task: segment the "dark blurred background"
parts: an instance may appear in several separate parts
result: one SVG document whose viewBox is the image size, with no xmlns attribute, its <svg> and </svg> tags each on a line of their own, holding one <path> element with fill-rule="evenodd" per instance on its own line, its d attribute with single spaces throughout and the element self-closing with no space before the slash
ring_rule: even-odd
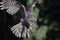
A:
<svg viewBox="0 0 60 40">
<path fill-rule="evenodd" d="M 0 37 L 2 40 L 6 39 L 5 40 L 21 40 L 22 39 L 22 40 L 60 40 L 60 5 L 59 5 L 60 4 L 60 1 L 59 0 L 38 0 L 38 3 L 36 4 L 36 7 L 34 8 L 33 13 L 34 16 L 38 16 L 38 18 L 37 18 L 37 24 L 39 29 L 40 28 L 37 33 L 31 33 L 31 38 L 21 38 L 21 39 L 17 38 L 13 34 L 11 34 L 9 29 L 10 27 L 6 27 L 10 25 L 12 26 L 12 24 L 9 23 L 14 22 L 11 20 L 12 19 L 12 16 L 5 12 L 5 10 L 2 11 L 0 10 Z M 25 5 L 25 8 L 29 4 L 33 2 L 32 0 L 16 0 L 22 3 L 23 5 Z M 9 33 L 10 33 L 11 36 L 10 39 L 8 37 L 7 35 L 9 35 Z M 34 25 L 32 26 L 34 30 L 36 25 Z M 9 33 L 7 33 L 7 30 L 9 30 Z M 4 35 L 4 33 L 6 37 L 3 38 Z M 1 0 L 0 0 L 1 1 Z M 5 13 L 6 13 L 6 14 Z M 8 20 L 8 21 L 7 20 Z M 7 39 L 8 38 L 8 39 Z"/>
</svg>

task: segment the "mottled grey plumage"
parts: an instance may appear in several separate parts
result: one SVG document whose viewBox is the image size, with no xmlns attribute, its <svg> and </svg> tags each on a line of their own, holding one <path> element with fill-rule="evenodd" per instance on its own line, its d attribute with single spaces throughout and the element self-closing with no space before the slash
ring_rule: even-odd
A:
<svg viewBox="0 0 60 40">
<path fill-rule="evenodd" d="M 30 25 L 30 22 L 33 22 L 37 18 L 34 18 L 34 16 L 32 16 L 32 14 L 31 14 L 32 12 L 31 10 L 33 10 L 34 7 L 36 3 L 36 0 L 35 3 L 32 3 L 31 5 L 30 8 L 28 8 L 28 10 L 26 10 L 25 6 L 15 0 L 2 0 L 3 1 L 1 6 L 1 10 L 8 9 L 5 11 L 8 12 L 8 14 L 15 15 L 17 16 L 21 14 L 26 16 L 24 16 L 24 19 L 21 20 L 20 18 L 21 22 L 13 26 L 13 27 L 11 27 L 11 30 L 13 32 L 13 34 L 15 34 L 16 37 L 21 37 L 22 28 L 25 27 L 25 28 L 22 35 L 22 37 L 25 37 L 26 38 L 26 33 L 28 37 L 30 37 L 30 34 L 29 33 L 30 33 L 30 30 L 32 30 L 31 25 Z M 29 26 L 29 28 L 26 27 L 27 27 L 22 25 L 23 24 L 22 22 L 22 20 L 24 21 L 25 19 L 28 23 L 27 25 L 29 24 L 30 26 Z M 33 20 L 30 20 L 30 18 L 32 18 Z M 16 15 L 16 12 L 18 15 Z M 28 17 L 31 16 L 31 17 Z M 20 12 L 18 13 L 18 12 Z M 34 19 L 33 18 L 34 18 Z M 24 25 L 25 25 L 25 24 Z M 20 29 L 20 30 L 19 30 Z"/>
</svg>

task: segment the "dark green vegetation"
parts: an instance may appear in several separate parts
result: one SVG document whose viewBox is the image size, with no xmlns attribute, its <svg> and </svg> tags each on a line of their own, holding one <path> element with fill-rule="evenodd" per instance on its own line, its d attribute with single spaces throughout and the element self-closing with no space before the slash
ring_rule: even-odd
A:
<svg viewBox="0 0 60 40">
<path fill-rule="evenodd" d="M 31 33 L 31 38 L 25 39 L 24 40 L 42 40 L 46 38 L 47 26 L 42 26 L 44 27 L 41 27 L 37 33 Z M 38 4 L 37 7 L 35 7 L 33 11 L 33 15 L 36 16 L 38 15 L 40 9 L 38 8 L 40 8 L 40 4 L 42 4 L 42 0 L 39 0 L 38 2 L 39 6 Z M 28 0 L 28 4 L 32 3 L 32 0 Z M 33 24 L 32 28 L 35 29 L 36 27 L 37 26 Z M 46 21 L 47 21 L 47 20 L 46 19 Z M 35 39 L 33 39 L 33 38 L 34 38 Z"/>
<path fill-rule="evenodd" d="M 31 35 L 32 35 L 30 39 L 24 39 L 27 40 L 33 40 L 34 37 L 34 40 L 60 40 L 60 32 L 59 34 L 60 30 L 60 20 L 59 22 L 60 18 L 59 20 L 60 15 L 60 11 L 59 13 L 60 8 L 59 4 L 59 0 L 55 0 L 51 1 L 53 0 L 48 0 L 48 5 L 47 2 L 45 2 L 44 7 L 42 3 L 43 0 L 42 1 L 40 0 L 38 1 L 38 5 L 35 7 L 33 11 L 33 15 L 35 15 L 36 17 L 37 13 L 41 12 L 40 13 L 42 12 L 41 16 L 42 15 L 41 17 L 40 15 L 40 19 L 38 21 L 43 24 L 39 30 L 39 31 L 35 33 L 31 33 Z M 30 1 L 27 3 L 32 3 L 32 0 L 28 0 Z M 36 25 L 31 26 L 34 28 L 32 29 L 34 29 Z M 48 11 L 47 9 L 48 7 Z M 51 2 L 52 2 L 52 3 L 51 4 Z M 55 3 L 56 2 L 58 3 Z M 57 12 L 57 10 L 58 10 L 58 11 Z M 45 0 L 45 1 L 46 1 L 46 0 Z"/>
</svg>

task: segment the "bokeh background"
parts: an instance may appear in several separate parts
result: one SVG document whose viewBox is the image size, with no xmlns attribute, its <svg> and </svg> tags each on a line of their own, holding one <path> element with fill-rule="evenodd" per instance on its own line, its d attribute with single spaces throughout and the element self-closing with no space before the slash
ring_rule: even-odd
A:
<svg viewBox="0 0 60 40">
<path fill-rule="evenodd" d="M 41 25 L 40 25 L 40 29 L 37 32 L 30 33 L 31 36 L 30 38 L 23 38 L 23 40 L 60 40 L 60 14 L 59 13 L 60 13 L 60 6 L 59 6 L 60 4 L 59 3 L 60 3 L 60 1 L 59 0 L 38 0 L 38 2 L 37 2 L 36 6 L 34 8 L 32 13 L 33 15 L 38 17 L 38 21 Z M 33 2 L 33 0 L 16 0 L 22 3 L 25 7 Z M 32 25 L 32 28 L 34 30 L 38 26 L 35 24 Z M 1 34 L 3 33 L 4 34 L 6 34 L 5 36 L 8 35 L 6 34 L 7 31 L 5 30 L 5 26 L 3 25 L 4 29 L 5 30 L 4 32 L 5 32 L 5 33 L 2 32 Z M 3 16 L 5 18 L 5 16 Z M 0 22 L 2 21 L 0 20 Z M 3 30 L 1 29 L 2 27 L 0 29 Z M 8 38 L 8 37 L 5 37 Z M 1 1 L 1 0 L 0 0 Z M 45 1 L 45 2 L 44 2 Z M 52 2 L 52 3 L 51 2 Z M 48 6 L 47 5 L 48 5 Z M 47 9 L 48 9 L 48 10 Z M 40 14 L 40 15 L 39 14 Z M 2 15 L 1 15 L 2 16 Z M 10 18 L 10 17 L 9 18 Z M 11 20 L 10 20 L 11 21 Z M 7 25 L 7 24 L 6 24 Z M 5 31 L 6 31 L 6 32 Z M 2 35 L 1 35 L 2 36 Z M 4 35 L 3 35 L 4 36 Z M 13 35 L 12 36 L 13 36 Z M 3 38 L 2 38 L 3 39 Z M 11 38 L 12 39 L 12 38 Z M 14 39 L 15 39 L 15 38 Z M 20 39 L 19 40 L 20 40 Z"/>
<path fill-rule="evenodd" d="M 59 4 L 58 5 L 59 1 L 56 0 L 54 1 L 54 0 L 52 1 L 52 0 L 38 0 L 38 2 L 33 10 L 33 14 L 34 16 L 39 16 L 40 13 L 40 18 L 38 18 L 38 21 L 40 22 L 40 24 L 43 24 L 38 31 L 38 32 L 35 33 L 31 33 L 31 38 L 27 38 L 23 40 L 60 40 L 60 22 L 59 21 L 60 20 L 59 18 L 60 16 L 59 16 L 60 14 L 59 14 L 59 10 L 58 7 L 59 7 Z M 27 5 L 31 4 L 33 1 L 32 0 L 27 0 Z M 32 26 L 33 30 L 36 28 L 37 25 L 35 25 L 33 24 L 33 26 Z M 47 9 L 49 10 L 46 12 Z M 58 2 L 56 3 L 56 2 Z M 48 13 L 46 14 L 46 13 Z M 41 16 L 41 15 L 43 15 Z M 51 3 L 52 2 L 52 3 Z M 47 5 L 48 5 L 48 6 Z M 48 15 L 47 14 L 48 14 Z"/>
<path fill-rule="evenodd" d="M 46 33 L 48 29 L 46 25 L 42 25 L 44 26 L 39 28 L 41 29 L 37 30 L 39 31 L 35 33 L 31 33 L 31 38 L 26 38 L 23 40 L 44 40 L 46 37 Z M 43 0 L 38 0 L 38 3 L 33 10 L 33 12 L 32 12 L 34 16 L 38 16 L 38 14 L 40 10 L 41 7 L 40 7 L 42 4 Z M 27 5 L 31 4 L 33 1 L 34 0 L 27 0 Z M 32 29 L 33 27 L 33 30 L 38 26 L 34 24 L 33 23 Z M 47 20 L 46 19 L 46 21 L 47 21 Z"/>
</svg>

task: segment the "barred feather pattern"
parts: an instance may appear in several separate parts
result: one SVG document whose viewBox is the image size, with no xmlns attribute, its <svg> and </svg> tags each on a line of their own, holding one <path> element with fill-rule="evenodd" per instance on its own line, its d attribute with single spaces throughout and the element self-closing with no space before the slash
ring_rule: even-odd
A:
<svg viewBox="0 0 60 40">
<path fill-rule="evenodd" d="M 12 5 L 14 6 L 10 6 L 8 10 L 5 12 L 7 12 L 12 15 L 14 15 L 16 12 L 17 14 L 17 12 L 20 8 L 18 6 Z"/>
<path fill-rule="evenodd" d="M 16 4 L 18 2 L 14 0 L 2 0 L 2 5 L 0 6 L 2 6 L 1 10 L 6 9 L 7 9 L 11 6 Z"/>
<path fill-rule="evenodd" d="M 3 9 L 7 9 L 7 11 L 6 12 L 8 12 L 9 14 L 14 15 L 16 12 L 19 11 L 20 7 L 24 8 L 22 10 L 25 15 L 25 18 L 29 22 L 30 26 L 29 26 L 29 29 L 25 27 L 27 27 L 22 25 L 22 22 L 21 22 L 11 27 L 10 29 L 11 29 L 12 32 L 13 32 L 13 34 L 15 34 L 15 36 L 20 38 L 21 36 L 22 29 L 24 27 L 25 28 L 23 32 L 22 37 L 26 38 L 26 34 L 28 37 L 30 37 L 30 30 L 32 30 L 32 27 L 31 27 L 31 21 L 33 21 L 37 19 L 34 17 L 33 16 L 31 17 L 31 14 L 30 13 L 31 13 L 30 10 L 28 11 L 25 9 L 25 6 L 21 4 L 19 5 L 19 4 L 17 4 L 17 1 L 14 0 L 3 0 L 3 3 L 2 3 L 3 5 L 1 6 L 2 7 L 1 10 L 3 10 Z M 30 8 L 33 9 L 33 8 Z M 29 14 L 30 14 L 30 15 Z M 29 17 L 30 16 L 30 17 Z M 32 20 L 31 20 L 32 19 Z"/>
<path fill-rule="evenodd" d="M 16 37 L 21 37 L 22 27 L 23 29 L 22 23 L 21 22 L 17 24 L 10 28 L 13 33 L 13 35 L 14 33 Z"/>
<path fill-rule="evenodd" d="M 24 27 L 25 28 L 23 32 L 22 37 L 26 38 L 26 34 L 28 36 L 28 39 L 30 37 L 30 30 L 32 30 L 32 27 L 31 27 L 33 22 L 36 22 L 37 18 L 29 13 L 32 13 L 32 11 L 30 12 L 30 10 L 27 11 L 25 8 L 25 6 L 21 4 L 20 5 L 23 8 L 23 12 L 25 15 L 25 19 L 29 22 L 30 26 L 29 26 L 29 29 L 28 28 L 26 28 L 26 26 Z M 33 8 L 31 8 L 31 11 Z M 18 27 L 16 26 L 16 27 Z M 29 14 L 30 14 L 30 15 Z M 22 25 L 23 26 L 23 25 Z M 20 34 L 21 34 L 21 33 Z"/>
</svg>

